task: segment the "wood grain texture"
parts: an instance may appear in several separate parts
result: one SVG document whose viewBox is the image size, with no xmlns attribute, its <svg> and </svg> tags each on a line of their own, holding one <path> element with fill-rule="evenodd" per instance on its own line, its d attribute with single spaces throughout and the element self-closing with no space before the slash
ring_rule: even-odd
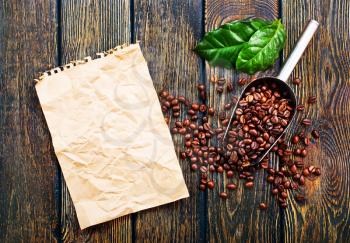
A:
<svg viewBox="0 0 350 243">
<path fill-rule="evenodd" d="M 309 95 L 316 95 L 318 99 L 315 105 L 307 105 L 304 114 L 299 115 L 299 119 L 305 116 L 313 120 L 313 127 L 319 130 L 321 135 L 321 139 L 308 150 L 310 155 L 306 158 L 307 164 L 315 164 L 319 166 L 324 174 L 317 180 L 307 183 L 305 192 L 308 198 L 306 205 L 298 205 L 291 196 L 289 202 L 293 205 L 285 212 L 284 231 L 283 241 L 288 242 L 348 242 L 350 238 L 350 145 L 348 141 L 350 134 L 349 124 L 350 120 L 350 37 L 349 20 L 350 2 L 341 0 L 311 1 L 296 0 L 298 1 L 283 1 L 282 8 L 283 21 L 287 28 L 289 40 L 287 45 L 286 54 L 289 53 L 299 34 L 309 19 L 313 18 L 320 22 L 320 27 L 309 47 L 297 67 L 293 76 L 301 77 L 303 81 L 302 85 L 295 90 L 300 102 L 305 104 Z"/>
<path fill-rule="evenodd" d="M 56 27 L 56 2 L 42 1 L 1 1 L 0 6 L 0 145 L 0 242 L 55 242 L 59 230 L 58 203 L 59 198 L 55 197 L 55 192 L 58 188 L 58 165 L 54 157 L 47 126 L 34 87 L 34 78 L 38 77 L 38 73 L 51 68 L 57 64 Z"/>
<path fill-rule="evenodd" d="M 256 173 L 255 185 L 253 189 L 246 189 L 241 181 L 235 179 L 228 179 L 223 175 L 214 175 L 214 180 L 218 186 L 213 190 L 208 192 L 208 222 L 207 239 L 211 242 L 278 242 L 281 236 L 280 227 L 280 219 L 279 209 L 270 192 L 271 186 L 265 181 L 266 175 L 262 170 Z M 264 1 L 265 0 L 233 1 L 206 0 L 205 28 L 207 32 L 214 29 L 227 22 L 238 19 L 243 19 L 249 17 L 260 17 L 272 20 L 278 17 L 278 1 L 274 0 Z M 210 91 L 209 105 L 222 112 L 225 103 L 229 103 L 232 95 L 225 94 L 219 95 L 216 91 L 216 84 L 209 82 L 213 77 L 224 77 L 227 82 L 232 82 L 235 88 L 233 95 L 238 97 L 244 88 L 238 86 L 238 80 L 240 77 L 251 78 L 246 75 L 235 71 L 216 67 L 210 67 L 207 63 L 206 68 L 206 74 Z M 238 187 L 237 191 L 229 192 L 229 197 L 226 201 L 219 198 L 219 193 L 226 190 L 224 187 L 228 181 L 238 183 Z M 267 211 L 261 211 L 257 208 L 260 202 L 266 202 L 269 208 Z M 264 73 L 260 72 L 256 76 L 261 76 L 274 73 L 278 66 L 278 61 L 274 68 Z M 278 166 L 278 162 L 274 159 L 270 162 L 274 167 Z M 228 111 L 226 116 L 230 116 L 230 111 Z M 219 127 L 220 123 L 215 125 Z"/>
<path fill-rule="evenodd" d="M 96 57 L 94 53 L 105 51 L 118 45 L 130 42 L 130 10 L 129 1 L 119 0 L 118 1 L 106 0 L 101 1 L 95 0 L 82 0 L 78 1 L 72 0 L 63 0 L 61 6 L 62 18 L 61 16 L 62 36 L 62 62 L 63 64 L 73 60 L 80 59 L 86 56 Z M 61 217 L 62 231 L 62 240 L 65 242 L 130 242 L 132 237 L 131 220 L 131 215 L 123 217 L 106 223 L 91 227 L 83 231 L 80 230 L 73 204 L 64 180 L 62 180 L 62 213 Z"/>
<path fill-rule="evenodd" d="M 201 36 L 202 26 L 202 1 L 197 0 L 191 1 L 141 0 L 135 0 L 135 19 L 136 39 L 139 40 L 156 89 L 159 91 L 164 87 L 175 95 L 183 95 L 193 100 L 197 100 L 196 84 L 201 78 L 201 60 L 191 51 Z M 196 174 L 191 173 L 189 163 L 185 161 L 180 161 L 184 175 L 190 194 L 190 198 L 141 212 L 135 215 L 135 242 L 197 242 L 203 240 L 205 236 L 202 225 L 205 214 L 205 194 L 200 194 L 198 188 L 198 178 Z M 178 136 L 174 140 L 177 152 L 183 148 L 183 142 Z M 182 114 L 181 119 L 185 116 Z"/>
</svg>

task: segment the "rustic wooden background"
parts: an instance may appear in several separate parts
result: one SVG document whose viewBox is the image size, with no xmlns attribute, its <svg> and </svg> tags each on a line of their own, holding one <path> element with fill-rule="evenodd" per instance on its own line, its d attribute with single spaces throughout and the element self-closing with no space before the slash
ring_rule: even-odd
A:
<svg viewBox="0 0 350 243">
<path fill-rule="evenodd" d="M 350 1 L 338 0 L 179 0 L 59 0 L 55 1 L 33 0 L 0 0 L 0 206 L 0 242 L 132 242 L 136 241 L 157 242 L 236 242 L 349 242 L 350 236 L 350 63 Z M 263 174 L 254 190 L 237 191 L 236 197 L 223 201 L 218 199 L 218 189 L 200 194 L 197 188 L 198 177 L 190 172 L 188 164 L 181 162 L 191 198 L 131 215 L 80 231 L 73 206 L 50 141 L 50 136 L 35 92 L 33 79 L 37 73 L 118 45 L 140 40 L 141 45 L 157 90 L 165 86 L 176 94 L 182 94 L 196 98 L 196 82 L 206 83 L 209 91 L 209 103 L 214 106 L 222 105 L 225 98 L 219 99 L 208 79 L 214 74 L 236 80 L 242 75 L 234 71 L 210 67 L 196 56 L 191 50 L 206 32 L 230 20 L 256 16 L 271 19 L 282 18 L 288 33 L 287 48 L 283 51 L 286 56 L 308 19 L 313 18 L 321 23 L 320 29 L 293 74 L 302 78 L 304 83 L 295 90 L 302 103 L 311 94 L 318 96 L 317 104 L 306 109 L 305 114 L 314 120 L 314 126 L 320 130 L 321 137 L 308 161 L 321 167 L 323 173 L 320 179 L 307 185 L 308 203 L 302 206 L 295 203 L 292 196 L 288 199 L 289 207 L 285 210 L 280 210 L 272 199 L 269 186 L 264 187 Z M 266 201 L 270 207 L 267 212 L 257 210 L 256 205 L 261 201 Z M 181 140 L 176 138 L 177 149 L 181 148 Z M 274 70 L 281 66 L 279 61 Z M 236 88 L 237 95 L 241 88 Z"/>
</svg>

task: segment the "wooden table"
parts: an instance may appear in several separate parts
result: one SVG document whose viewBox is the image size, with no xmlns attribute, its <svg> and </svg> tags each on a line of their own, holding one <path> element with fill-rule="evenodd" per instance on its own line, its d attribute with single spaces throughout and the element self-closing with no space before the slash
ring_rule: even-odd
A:
<svg viewBox="0 0 350 243">
<path fill-rule="evenodd" d="M 0 0 L 0 145 L 0 242 L 49 242 L 53 241 L 78 242 L 129 242 L 133 241 L 164 242 L 223 242 L 227 241 L 278 242 L 349 242 L 350 236 L 350 56 L 350 1 L 338 0 L 290 0 L 286 1 L 270 0 L 180 0 L 176 1 L 158 0 L 59 0 L 55 1 L 33 0 Z M 309 94 L 318 96 L 317 104 L 306 109 L 304 115 L 313 119 L 313 126 L 320 130 L 321 138 L 309 158 L 309 162 L 322 167 L 321 179 L 307 185 L 308 202 L 304 205 L 296 204 L 291 194 L 288 199 L 289 207 L 285 210 L 279 209 L 270 193 L 270 186 L 263 181 L 265 176 L 262 172 L 253 191 L 239 189 L 231 200 L 223 201 L 218 199 L 219 188 L 201 194 L 198 189 L 198 176 L 190 172 L 188 163 L 181 161 L 182 167 L 191 197 L 187 199 L 127 216 L 81 231 L 78 224 L 74 208 L 53 150 L 48 129 L 43 116 L 34 87 L 34 78 L 40 72 L 118 45 L 139 40 L 157 90 L 167 86 L 174 94 L 182 94 L 197 99 L 196 82 L 206 83 L 209 90 L 208 104 L 218 107 L 224 103 L 225 97 L 219 98 L 209 80 L 213 74 L 234 80 L 236 95 L 242 90 L 236 86 L 236 80 L 244 75 L 234 71 L 211 67 L 200 59 L 191 51 L 205 32 L 231 20 L 244 18 L 254 16 L 272 19 L 281 17 L 289 35 L 283 57 L 289 53 L 303 27 L 310 18 L 318 20 L 322 25 L 293 74 L 302 78 L 304 84 L 294 89 L 301 102 L 305 102 Z M 269 211 L 258 211 L 255 205 L 264 200 L 269 204 Z M 175 142 L 178 152 L 181 147 L 181 140 L 176 137 Z M 277 70 L 282 62 L 278 62 L 272 70 Z M 216 178 L 220 185 L 222 179 Z"/>
</svg>

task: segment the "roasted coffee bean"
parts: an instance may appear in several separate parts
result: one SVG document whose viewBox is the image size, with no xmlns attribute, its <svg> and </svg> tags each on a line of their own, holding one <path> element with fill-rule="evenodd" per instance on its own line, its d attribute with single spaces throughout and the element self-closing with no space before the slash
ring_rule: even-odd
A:
<svg viewBox="0 0 350 243">
<path fill-rule="evenodd" d="M 273 183 L 275 178 L 273 177 L 275 176 L 270 175 L 267 177 L 267 181 L 270 183 Z"/>
<path fill-rule="evenodd" d="M 207 187 L 210 189 L 213 189 L 215 185 L 214 182 L 215 181 L 210 180 L 212 181 L 208 181 L 207 183 Z"/>
<path fill-rule="evenodd" d="M 249 181 L 245 183 L 245 187 L 248 188 L 252 188 L 254 185 L 255 184 L 251 181 Z"/>
<path fill-rule="evenodd" d="M 277 188 L 273 188 L 272 191 L 272 193 L 273 195 L 277 195 L 279 192 Z"/>
<path fill-rule="evenodd" d="M 200 184 L 199 187 L 200 190 L 203 191 L 206 189 L 206 185 L 204 184 Z"/>
<path fill-rule="evenodd" d="M 233 183 L 230 183 L 226 185 L 226 188 L 230 190 L 235 190 L 237 187 L 237 185 Z"/>
<path fill-rule="evenodd" d="M 301 79 L 296 77 L 297 78 L 294 78 L 292 82 L 294 83 L 292 84 L 299 85 L 301 83 Z"/>
<path fill-rule="evenodd" d="M 227 90 L 228 92 L 232 92 L 234 90 L 234 86 L 233 86 L 232 82 L 228 82 L 227 85 Z"/>
<path fill-rule="evenodd" d="M 265 203 L 261 203 L 260 202 L 259 207 L 261 210 L 266 210 L 267 209 L 267 205 Z"/>
<path fill-rule="evenodd" d="M 180 121 L 176 121 L 175 124 L 176 127 L 181 128 L 183 127 L 182 122 Z"/>
<path fill-rule="evenodd" d="M 296 195 L 295 196 L 295 200 L 299 202 L 304 202 L 305 201 L 305 197 L 303 195 L 299 194 L 298 194 Z"/>
<path fill-rule="evenodd" d="M 179 129 L 178 132 L 183 135 L 185 134 L 187 130 L 185 130 L 187 129 L 183 127 Z"/>
<path fill-rule="evenodd" d="M 202 166 L 201 165 L 200 170 L 202 173 L 206 173 L 208 169 L 207 168 L 206 166 Z"/>
<path fill-rule="evenodd" d="M 246 84 L 247 80 L 248 79 L 242 78 L 240 78 L 238 82 L 239 85 L 242 86 Z"/>
<path fill-rule="evenodd" d="M 299 156 L 301 153 L 301 149 L 297 148 L 294 150 L 294 155 L 295 155 Z"/>
<path fill-rule="evenodd" d="M 292 142 L 293 144 L 297 144 L 298 143 L 300 139 L 298 135 L 294 135 L 292 138 Z"/>
<path fill-rule="evenodd" d="M 303 111 L 305 109 L 304 105 L 298 105 L 297 107 L 296 105 L 296 110 L 299 111 Z"/>
<path fill-rule="evenodd" d="M 174 134 L 178 133 L 178 128 L 174 127 L 171 129 L 171 133 Z"/>
<path fill-rule="evenodd" d="M 226 110 L 230 110 L 232 105 L 231 103 L 228 103 L 224 105 L 224 109 Z"/>
<path fill-rule="evenodd" d="M 224 111 L 220 111 L 222 112 L 219 112 L 219 119 L 222 120 L 226 119 L 226 113 Z"/>
<path fill-rule="evenodd" d="M 180 112 L 174 112 L 173 115 L 174 118 L 178 118 L 180 116 Z"/>
<path fill-rule="evenodd" d="M 304 140 L 304 144 L 307 146 L 311 145 L 310 144 L 310 139 L 307 137 L 305 137 Z"/>
<path fill-rule="evenodd" d="M 213 107 L 209 107 L 208 110 L 208 115 L 213 116 L 215 113 L 215 109 Z"/>
<path fill-rule="evenodd" d="M 302 120 L 302 124 L 306 126 L 312 125 L 311 124 L 311 120 L 307 118 L 306 118 Z"/>
<path fill-rule="evenodd" d="M 197 164 L 191 164 L 191 169 L 195 171 L 195 170 L 199 169 L 198 168 Z"/>
<path fill-rule="evenodd" d="M 285 199 L 289 196 L 288 195 L 284 190 L 283 193 L 282 191 L 280 196 Z"/>
<path fill-rule="evenodd" d="M 191 107 L 193 111 L 198 111 L 199 109 L 199 104 L 195 103 L 194 102 L 191 106 Z"/>
<path fill-rule="evenodd" d="M 205 112 L 207 109 L 206 105 L 202 104 L 201 104 L 199 108 L 200 113 L 201 112 Z"/>
<path fill-rule="evenodd" d="M 180 96 L 179 95 L 178 100 L 180 103 L 185 103 L 186 102 L 186 98 L 184 96 Z"/>
<path fill-rule="evenodd" d="M 317 130 L 312 130 L 311 135 L 316 139 L 318 139 L 320 136 Z"/>
<path fill-rule="evenodd" d="M 306 157 L 307 155 L 307 150 L 306 149 L 302 149 L 301 152 L 301 154 L 299 154 L 303 157 Z"/>
<path fill-rule="evenodd" d="M 169 92 L 164 90 L 163 90 L 159 93 L 160 97 L 165 98 L 169 95 Z"/>
<path fill-rule="evenodd" d="M 292 174 L 296 174 L 297 173 L 297 169 L 296 165 L 292 165 L 290 168 L 290 170 Z"/>
<path fill-rule="evenodd" d="M 190 121 L 189 119 L 185 119 L 183 122 L 183 126 L 189 126 L 191 122 Z"/>
<path fill-rule="evenodd" d="M 228 170 L 226 173 L 226 175 L 228 178 L 232 178 L 234 176 L 234 172 L 232 170 Z"/>
<path fill-rule="evenodd" d="M 319 176 L 321 175 L 321 169 L 319 168 L 315 168 L 315 171 L 313 173 L 314 175 Z"/>
<path fill-rule="evenodd" d="M 226 192 L 222 192 L 221 191 L 220 196 L 222 199 L 227 199 L 228 195 Z"/>
<path fill-rule="evenodd" d="M 218 174 L 219 173 L 223 173 L 224 171 L 224 170 L 222 166 L 218 166 L 217 169 Z"/>
<path fill-rule="evenodd" d="M 197 87 L 198 90 L 201 91 L 205 90 L 205 85 L 201 84 L 198 84 Z"/>
<path fill-rule="evenodd" d="M 305 179 L 304 176 L 300 176 L 299 180 L 299 184 L 302 185 L 306 184 L 305 183 Z"/>
<path fill-rule="evenodd" d="M 218 85 L 216 88 L 217 93 L 221 94 L 223 91 L 223 86 Z"/>
<path fill-rule="evenodd" d="M 317 97 L 315 96 L 310 96 L 308 99 L 308 103 L 311 104 L 312 104 L 316 103 L 317 99 Z"/>
<path fill-rule="evenodd" d="M 303 176 L 307 177 L 308 175 L 309 177 L 310 173 L 308 169 L 306 167 L 302 172 Z"/>
</svg>

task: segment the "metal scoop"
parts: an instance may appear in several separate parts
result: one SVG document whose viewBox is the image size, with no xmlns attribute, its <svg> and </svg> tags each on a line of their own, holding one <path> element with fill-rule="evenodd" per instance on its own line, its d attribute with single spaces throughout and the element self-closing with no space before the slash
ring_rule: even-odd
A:
<svg viewBox="0 0 350 243">
<path fill-rule="evenodd" d="M 271 85 L 275 84 L 276 88 L 283 91 L 283 95 L 286 99 L 290 100 L 289 104 L 293 109 L 291 112 L 291 118 L 288 125 L 280 135 L 270 147 L 270 148 L 257 157 L 254 161 L 250 161 L 250 165 L 254 165 L 260 163 L 263 158 L 268 154 L 271 149 L 277 142 L 281 137 L 294 118 L 296 109 L 296 96 L 294 92 L 291 88 L 286 82 L 294 68 L 298 62 L 306 48 L 311 39 L 319 26 L 318 22 L 314 20 L 310 20 L 307 26 L 302 33 L 293 50 L 289 55 L 277 77 L 265 77 L 257 79 L 249 84 L 245 88 L 241 94 L 239 100 L 241 100 L 244 93 L 248 91 L 251 87 L 256 87 L 265 83 L 267 83 Z M 230 129 L 231 123 L 238 105 L 238 101 L 234 108 L 230 118 L 229 124 L 227 127 L 222 140 L 225 144 L 227 134 Z"/>
</svg>

